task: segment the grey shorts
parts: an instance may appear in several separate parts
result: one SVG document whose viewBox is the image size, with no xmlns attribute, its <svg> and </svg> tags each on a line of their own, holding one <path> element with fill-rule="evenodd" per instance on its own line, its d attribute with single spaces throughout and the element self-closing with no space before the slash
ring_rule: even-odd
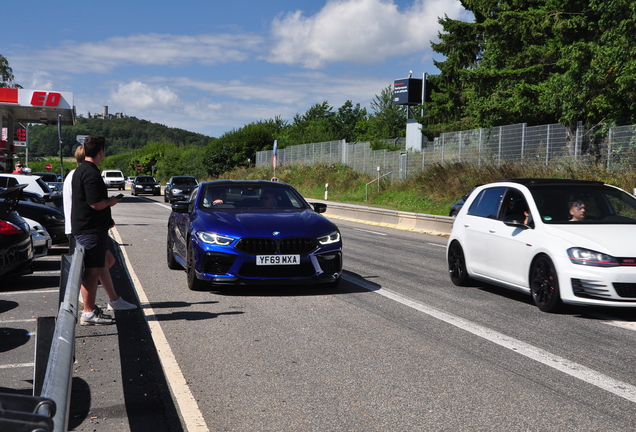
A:
<svg viewBox="0 0 636 432">
<path fill-rule="evenodd" d="M 108 247 L 109 238 L 107 230 L 98 234 L 92 234 L 76 235 L 75 239 L 77 243 L 83 246 L 85 250 L 84 255 L 84 266 L 87 268 L 98 268 L 105 267 L 105 258 Z"/>
</svg>

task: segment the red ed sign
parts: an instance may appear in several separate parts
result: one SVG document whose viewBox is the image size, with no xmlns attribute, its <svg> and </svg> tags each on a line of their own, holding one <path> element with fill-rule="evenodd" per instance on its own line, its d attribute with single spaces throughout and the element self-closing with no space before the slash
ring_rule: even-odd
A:
<svg viewBox="0 0 636 432">
<path fill-rule="evenodd" d="M 47 171 L 50 171 L 52 169 L 52 165 L 50 164 L 46 164 L 45 167 Z"/>
<path fill-rule="evenodd" d="M 54 106 L 52 107 L 58 106 L 62 98 L 62 94 L 55 92 L 51 92 L 35 91 L 32 96 L 31 105 L 40 106 Z"/>
</svg>

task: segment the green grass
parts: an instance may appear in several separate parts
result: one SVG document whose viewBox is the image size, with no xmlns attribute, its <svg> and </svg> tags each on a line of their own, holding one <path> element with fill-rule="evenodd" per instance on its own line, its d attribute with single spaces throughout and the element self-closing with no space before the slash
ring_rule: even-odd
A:
<svg viewBox="0 0 636 432">
<path fill-rule="evenodd" d="M 339 164 L 331 165 L 319 164 L 311 166 L 300 165 L 286 166 L 277 169 L 276 175 L 280 181 L 291 184 L 306 197 L 322 199 L 325 193 L 325 184 L 329 184 L 328 200 L 374 206 L 404 211 L 437 215 L 447 215 L 451 205 L 477 185 L 491 182 L 503 178 L 566 178 L 584 180 L 599 180 L 619 187 L 631 193 L 636 184 L 636 170 L 630 169 L 621 172 L 607 171 L 602 165 L 588 164 L 590 165 L 552 164 L 549 168 L 542 164 L 519 163 L 477 168 L 468 164 L 436 165 L 406 180 L 391 182 L 387 179 L 381 180 L 379 193 L 376 181 L 366 187 L 374 178 L 355 171 L 348 166 Z M 236 179 L 270 179 L 273 175 L 273 170 L 269 167 L 257 167 L 252 169 L 241 168 L 228 172 L 219 178 Z"/>
</svg>

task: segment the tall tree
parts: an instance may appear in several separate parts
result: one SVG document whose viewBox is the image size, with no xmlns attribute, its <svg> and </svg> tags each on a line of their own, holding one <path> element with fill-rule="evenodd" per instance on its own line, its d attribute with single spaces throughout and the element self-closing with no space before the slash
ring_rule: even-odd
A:
<svg viewBox="0 0 636 432">
<path fill-rule="evenodd" d="M 21 88 L 23 87 L 14 82 L 14 77 L 12 69 L 9 65 L 8 59 L 2 55 L 0 55 L 0 88 Z"/>
<path fill-rule="evenodd" d="M 442 73 L 432 78 L 439 89 L 432 102 L 426 105 L 426 128 L 442 131 L 454 125 L 467 125 L 471 127 L 487 127 L 515 123 L 542 124 L 556 122 L 572 127 L 578 121 L 594 124 L 602 122 L 634 123 L 636 114 L 634 107 L 636 26 L 636 9 L 632 0 L 517 0 L 511 3 L 492 0 L 462 0 L 464 7 L 474 13 L 475 21 L 469 23 L 443 18 L 439 21 L 444 31 L 440 35 L 440 42 L 432 44 L 434 50 L 446 56 L 444 61 L 435 63 Z"/>
</svg>

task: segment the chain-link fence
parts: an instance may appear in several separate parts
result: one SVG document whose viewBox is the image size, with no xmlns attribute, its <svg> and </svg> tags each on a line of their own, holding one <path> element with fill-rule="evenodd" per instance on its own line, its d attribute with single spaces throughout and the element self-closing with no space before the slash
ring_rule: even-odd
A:
<svg viewBox="0 0 636 432">
<path fill-rule="evenodd" d="M 552 163 L 587 164 L 592 162 L 603 165 L 609 170 L 619 171 L 636 168 L 636 125 L 615 127 L 609 126 L 590 128 L 580 124 L 575 128 L 567 128 L 559 124 L 542 125 L 529 127 L 525 124 L 518 124 L 485 129 L 480 129 L 446 133 L 432 141 L 424 143 L 422 151 L 404 150 L 396 151 L 372 150 L 369 142 L 347 144 L 344 140 L 291 146 L 277 151 L 277 159 L 279 165 L 301 164 L 312 165 L 318 163 L 334 164 L 339 163 L 350 165 L 354 170 L 371 175 L 392 172 L 391 180 L 403 179 L 410 175 L 414 175 L 435 164 L 467 163 L 476 166 L 499 165 L 505 163 L 530 162 L 548 165 Z M 256 165 L 266 165 L 272 162 L 273 150 L 257 152 Z M 389 141 L 404 147 L 405 139 Z"/>
</svg>

